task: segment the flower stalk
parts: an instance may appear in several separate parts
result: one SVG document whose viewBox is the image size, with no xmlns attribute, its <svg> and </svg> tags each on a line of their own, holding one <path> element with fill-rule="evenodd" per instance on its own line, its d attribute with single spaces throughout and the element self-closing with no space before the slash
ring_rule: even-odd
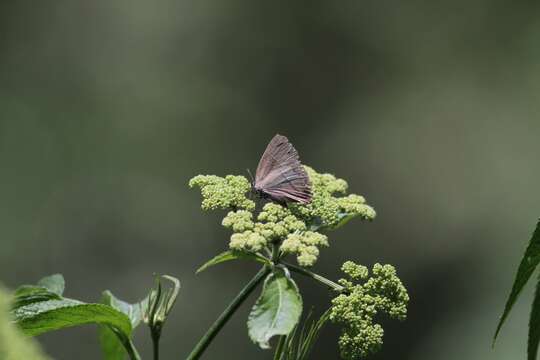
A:
<svg viewBox="0 0 540 360">
<path fill-rule="evenodd" d="M 187 360 L 195 360 L 199 359 L 216 336 L 232 316 L 255 289 L 264 279 L 270 272 L 271 268 L 265 265 L 246 285 L 237 295 L 203 336 L 188 356 Z"/>
<path fill-rule="evenodd" d="M 292 271 L 313 279 L 323 284 L 332 290 L 338 292 L 342 292 L 346 290 L 346 288 L 339 284 L 333 281 L 311 271 L 302 267 L 287 263 L 283 262 L 281 263 Z"/>
</svg>

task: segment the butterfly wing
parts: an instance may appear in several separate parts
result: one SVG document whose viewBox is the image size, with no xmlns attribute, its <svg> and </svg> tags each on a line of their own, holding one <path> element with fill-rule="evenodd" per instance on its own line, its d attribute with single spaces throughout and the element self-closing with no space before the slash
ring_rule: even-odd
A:
<svg viewBox="0 0 540 360">
<path fill-rule="evenodd" d="M 308 203 L 311 201 L 311 186 L 309 178 L 305 170 L 300 162 L 298 153 L 286 137 L 278 134 L 269 143 L 258 165 L 255 180 L 255 188 L 265 193 L 275 200 L 282 202 L 289 201 Z"/>
</svg>

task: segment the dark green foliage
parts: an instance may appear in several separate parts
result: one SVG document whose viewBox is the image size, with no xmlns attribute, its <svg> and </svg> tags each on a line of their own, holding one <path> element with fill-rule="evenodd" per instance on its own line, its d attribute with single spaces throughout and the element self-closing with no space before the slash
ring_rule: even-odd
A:
<svg viewBox="0 0 540 360">
<path fill-rule="evenodd" d="M 540 223 L 539 221 L 529 243 L 529 244 L 521 261 L 509 296 L 506 303 L 503 313 L 499 321 L 493 340 L 494 344 L 501 329 L 519 296 L 540 262 Z M 529 325 L 528 354 L 528 360 L 535 360 L 540 340 L 540 283 L 538 283 L 536 289 L 535 297 L 531 309 Z"/>
</svg>

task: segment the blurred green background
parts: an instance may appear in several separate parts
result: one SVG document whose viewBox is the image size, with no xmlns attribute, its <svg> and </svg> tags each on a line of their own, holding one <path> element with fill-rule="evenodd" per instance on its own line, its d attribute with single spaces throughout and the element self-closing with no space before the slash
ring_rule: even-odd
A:
<svg viewBox="0 0 540 360">
<path fill-rule="evenodd" d="M 304 163 L 347 179 L 353 192 L 363 194 L 379 213 L 375 223 L 354 222 L 331 234 L 331 247 L 323 252 L 315 270 L 332 278 L 339 277 L 338 267 L 348 258 L 367 265 L 380 262 L 395 264 L 412 297 L 409 318 L 405 323 L 387 322 L 384 349 L 372 359 L 524 359 L 530 291 L 522 297 L 493 351 L 489 344 L 518 263 L 540 211 L 539 183 L 540 3 L 533 1 L 486 0 L 428 1 L 208 1 L 62 0 L 58 1 L 5 1 L 0 4 L 0 281 L 12 288 L 58 271 L 66 275 L 67 296 L 96 301 L 105 288 L 128 300 L 140 299 L 151 285 L 153 272 L 173 274 L 182 280 L 183 290 L 164 334 L 162 348 L 165 359 L 182 359 L 247 279 L 256 271 L 256 265 L 244 262 L 231 263 L 195 276 L 195 268 L 227 246 L 229 233 L 219 225 L 221 214 L 201 213 L 199 191 L 187 189 L 188 179 L 197 174 L 246 174 L 245 168 L 254 169 L 267 142 L 277 132 L 287 135 L 298 149 Z M 270 352 L 259 351 L 248 339 L 245 326 L 248 305 L 226 327 L 209 349 L 206 359 L 270 359 Z M 99 359 L 94 328 L 78 328 L 39 337 L 48 353 L 58 359 Z M 327 327 L 312 359 L 337 359 L 337 328 Z M 318 285 L 299 279 L 307 304 L 322 310 L 328 303 L 328 293 Z M 148 355 L 148 337 L 144 328 L 136 337 Z"/>
</svg>

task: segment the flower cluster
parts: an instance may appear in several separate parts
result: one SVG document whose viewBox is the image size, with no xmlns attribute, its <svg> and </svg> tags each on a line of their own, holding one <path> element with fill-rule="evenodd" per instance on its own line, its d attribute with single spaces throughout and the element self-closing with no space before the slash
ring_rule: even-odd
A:
<svg viewBox="0 0 540 360">
<path fill-rule="evenodd" d="M 245 177 L 241 176 L 228 175 L 224 178 L 213 175 L 198 175 L 190 180 L 189 185 L 191 187 L 198 186 L 201 190 L 201 194 L 203 198 L 202 205 L 202 210 L 229 209 L 240 209 L 253 210 L 255 207 L 255 203 L 246 197 L 246 193 L 250 190 L 251 186 L 249 181 Z"/>
<path fill-rule="evenodd" d="M 305 205 L 295 204 L 291 204 L 292 211 L 298 216 L 305 220 L 312 230 L 326 229 L 329 230 L 334 229 L 344 224 L 349 220 L 358 216 L 366 220 L 371 220 L 375 218 L 376 214 L 373 208 L 366 204 L 365 199 L 361 196 L 354 194 L 338 197 L 334 195 L 345 195 L 348 185 L 345 180 L 337 178 L 331 174 L 320 174 L 310 167 L 304 166 L 311 180 L 313 191 L 313 197 L 311 203 Z"/>
<path fill-rule="evenodd" d="M 342 270 L 350 279 L 342 279 L 338 282 L 344 287 L 345 291 L 332 300 L 332 306 L 330 312 L 330 320 L 343 325 L 343 331 L 339 340 L 339 344 L 342 358 L 350 360 L 360 359 L 379 350 L 381 346 L 384 332 L 381 325 L 374 323 L 374 318 L 379 312 L 387 313 L 391 318 L 402 320 L 406 318 L 409 297 L 407 291 L 396 274 L 395 268 L 390 265 L 374 264 L 372 274 L 370 278 L 368 269 L 364 266 L 349 261 L 342 265 Z"/>
<path fill-rule="evenodd" d="M 354 217 L 370 220 L 375 217 L 375 212 L 365 201 L 364 197 L 354 194 L 346 195 L 347 183 L 330 174 L 320 174 L 306 165 L 306 170 L 311 180 L 313 193 L 312 203 L 306 204 L 290 203 L 286 206 L 271 202 L 264 205 L 258 214 L 255 210 L 255 203 L 246 196 L 252 188 L 246 177 L 229 175 L 224 178 L 211 175 L 199 175 L 189 181 L 190 187 L 199 186 L 203 197 L 202 206 L 204 210 L 224 209 L 230 210 L 223 220 L 221 225 L 232 230 L 229 246 L 232 250 L 259 252 L 273 245 L 278 246 L 282 255 L 293 254 L 301 266 L 312 266 L 318 258 L 320 247 L 328 246 L 328 239 L 319 231 L 335 229 Z"/>
</svg>

